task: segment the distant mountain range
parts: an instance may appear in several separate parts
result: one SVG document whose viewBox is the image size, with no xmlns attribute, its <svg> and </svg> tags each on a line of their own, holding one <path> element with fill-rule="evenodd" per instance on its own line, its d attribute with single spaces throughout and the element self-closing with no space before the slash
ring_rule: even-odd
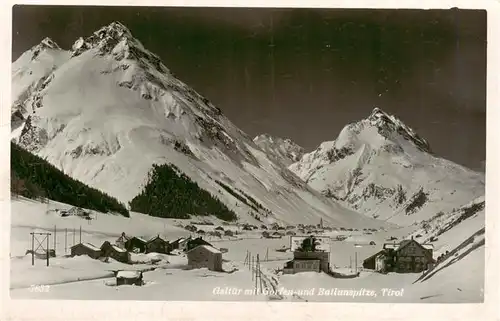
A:
<svg viewBox="0 0 500 321">
<path fill-rule="evenodd" d="M 484 194 L 484 173 L 479 173 L 441 158 L 433 154 L 427 141 L 397 118 L 375 108 L 369 117 L 345 126 L 335 140 L 322 143 L 316 150 L 303 155 L 299 161 L 289 166 L 290 170 L 303 179 L 306 183 L 326 196 L 339 202 L 349 208 L 374 218 L 404 225 L 408 225 L 428 218 L 441 211 L 447 211 L 463 205 Z"/>
</svg>

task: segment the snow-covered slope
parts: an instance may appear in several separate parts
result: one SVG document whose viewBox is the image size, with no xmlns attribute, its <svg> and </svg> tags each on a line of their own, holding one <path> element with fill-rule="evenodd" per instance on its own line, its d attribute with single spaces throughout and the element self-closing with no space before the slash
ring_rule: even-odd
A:
<svg viewBox="0 0 500 321">
<path fill-rule="evenodd" d="M 255 214 L 263 220 L 274 220 L 299 223 L 324 221 L 343 226 L 380 226 L 380 222 L 369 219 L 343 207 L 321 195 L 280 164 L 272 160 L 254 144 L 252 140 L 228 120 L 217 107 L 176 78 L 154 54 L 150 52 L 120 23 L 113 23 L 102 28 L 86 39 L 81 38 L 76 41 L 67 59 L 39 81 L 40 85 L 25 95 L 26 99 L 19 103 L 29 114 L 21 126 L 13 131 L 14 140 L 28 150 L 44 158 L 68 174 L 125 202 L 129 201 L 140 192 L 153 163 L 173 163 L 202 187 L 218 197 L 239 215 L 240 219 L 254 222 Z M 264 208 L 257 213 L 225 190 L 217 181 L 229 186 L 243 198 L 255 200 Z M 18 70 L 28 70 L 37 62 L 22 56 L 14 64 Z M 14 83 L 24 83 L 25 78 L 20 75 L 12 79 Z"/>
<path fill-rule="evenodd" d="M 311 186 L 328 197 L 338 200 L 352 209 L 370 216 L 404 225 L 427 219 L 441 211 L 447 211 L 465 204 L 484 194 L 484 173 L 478 173 L 446 160 L 433 155 L 427 142 L 397 118 L 375 108 L 368 118 L 345 126 L 335 141 L 324 142 L 314 151 L 304 155 L 299 162 L 292 164 L 289 168 Z"/>
<path fill-rule="evenodd" d="M 256 136 L 253 140 L 255 144 L 276 160 L 287 166 L 300 160 L 304 153 L 304 149 L 291 140 L 272 136 L 268 134 L 261 134 L 263 135 Z"/>
<path fill-rule="evenodd" d="M 61 49 L 54 41 L 49 38 L 44 38 L 41 43 L 33 47 L 21 55 L 12 65 L 11 75 L 12 79 L 11 100 L 13 107 L 11 111 L 13 128 L 18 127 L 25 118 L 28 111 L 23 108 L 23 101 L 26 99 L 43 84 L 47 76 L 54 70 L 70 58 L 70 52 Z"/>
</svg>

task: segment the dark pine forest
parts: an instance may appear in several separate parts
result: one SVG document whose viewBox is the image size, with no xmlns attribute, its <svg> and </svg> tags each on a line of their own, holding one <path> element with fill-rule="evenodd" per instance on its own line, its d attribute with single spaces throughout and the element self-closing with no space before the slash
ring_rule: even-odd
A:
<svg viewBox="0 0 500 321">
<path fill-rule="evenodd" d="M 68 204 L 79 207 L 98 211 L 106 213 L 111 212 L 119 213 L 124 216 L 129 217 L 129 213 L 125 206 L 116 199 L 94 188 L 88 186 L 81 182 L 70 177 L 43 159 L 25 150 L 19 146 L 11 142 L 11 192 L 15 195 L 21 195 L 28 198 L 35 199 L 47 199 Z"/>
<path fill-rule="evenodd" d="M 142 192 L 130 202 L 131 210 L 147 214 L 158 217 L 186 219 L 192 216 L 204 216 L 213 215 L 223 220 L 232 221 L 237 219 L 236 214 L 217 198 L 201 188 L 173 164 L 165 164 L 161 165 L 154 165 L 148 176 L 148 180 Z"/>
</svg>

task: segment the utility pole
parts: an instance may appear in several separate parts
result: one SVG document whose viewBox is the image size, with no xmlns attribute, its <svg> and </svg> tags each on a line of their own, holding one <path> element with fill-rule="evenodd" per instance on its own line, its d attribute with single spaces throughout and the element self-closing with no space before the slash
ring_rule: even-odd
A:
<svg viewBox="0 0 500 321">
<path fill-rule="evenodd" d="M 54 251 L 56 251 L 56 224 L 54 227 Z"/>
<path fill-rule="evenodd" d="M 65 256 L 67 253 L 67 228 L 65 228 Z"/>
<path fill-rule="evenodd" d="M 50 255 L 49 244 L 49 238 L 50 234 L 49 233 L 46 237 L 47 241 L 46 256 L 47 262 L 47 266 L 49 266 L 49 259 Z"/>
<path fill-rule="evenodd" d="M 251 266 L 252 278 L 252 282 L 254 279 L 254 269 L 255 271 L 254 266 L 254 258 L 252 255 L 251 260 Z"/>
<path fill-rule="evenodd" d="M 49 266 L 50 250 L 49 245 L 50 237 L 51 233 L 39 233 L 31 232 L 32 238 L 32 264 L 34 267 L 35 260 L 34 262 L 35 253 L 41 246 L 42 250 L 42 251 L 45 250 L 46 254 L 47 266 Z M 40 240 L 35 236 L 37 235 L 45 236 L 45 238 L 41 240 Z M 36 249 L 35 250 L 34 244 L 35 240 L 37 241 L 38 245 Z M 44 247 L 43 243 L 46 239 L 46 248 L 44 250 Z"/>
<path fill-rule="evenodd" d="M 256 269 L 255 274 L 256 272 L 255 281 L 255 285 L 256 293 L 258 293 L 258 278 L 260 278 L 260 274 L 259 267 L 260 269 L 259 258 L 259 254 L 257 254 L 256 261 Z"/>
<path fill-rule="evenodd" d="M 32 237 L 32 248 L 31 252 L 32 256 L 32 266 L 34 266 L 34 237 L 35 237 L 34 233 L 31 233 Z"/>
<path fill-rule="evenodd" d="M 355 253 L 355 271 L 357 274 L 357 250 Z"/>
<path fill-rule="evenodd" d="M 73 228 L 73 245 L 75 245 L 75 240 L 76 232 L 75 228 Z"/>
<path fill-rule="evenodd" d="M 81 226 L 80 224 L 79 235 L 79 240 L 81 244 L 82 242 L 82 233 L 81 235 L 82 231 Z"/>
</svg>

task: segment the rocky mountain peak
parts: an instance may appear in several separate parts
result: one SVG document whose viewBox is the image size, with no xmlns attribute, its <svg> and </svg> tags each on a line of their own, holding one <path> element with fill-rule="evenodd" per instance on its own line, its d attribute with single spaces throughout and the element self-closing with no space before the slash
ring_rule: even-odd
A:
<svg viewBox="0 0 500 321">
<path fill-rule="evenodd" d="M 425 152 L 431 153 L 431 150 L 429 144 L 425 139 L 421 137 L 411 128 L 405 124 L 399 119 L 392 115 L 390 115 L 379 108 L 375 107 L 371 113 L 367 120 L 371 125 L 376 127 L 379 133 L 384 137 L 389 139 L 395 134 L 399 134 L 407 140 L 413 143 L 416 147 Z"/>
<path fill-rule="evenodd" d="M 39 45 L 42 48 L 59 49 L 61 49 L 57 43 L 50 38 L 49 37 L 45 37 L 41 42 Z"/>
<path fill-rule="evenodd" d="M 101 54 L 105 54 L 111 52 L 120 42 L 129 47 L 143 47 L 133 36 L 129 29 L 120 22 L 113 22 L 101 28 L 96 31 L 90 36 L 86 38 L 81 37 L 72 45 L 73 56 L 77 56 L 89 49 L 98 48 Z"/>
<path fill-rule="evenodd" d="M 61 49 L 55 41 L 48 37 L 45 37 L 40 43 L 36 45 L 31 49 L 32 55 L 32 60 L 36 59 L 40 53 L 44 50 L 49 49 Z"/>
</svg>

